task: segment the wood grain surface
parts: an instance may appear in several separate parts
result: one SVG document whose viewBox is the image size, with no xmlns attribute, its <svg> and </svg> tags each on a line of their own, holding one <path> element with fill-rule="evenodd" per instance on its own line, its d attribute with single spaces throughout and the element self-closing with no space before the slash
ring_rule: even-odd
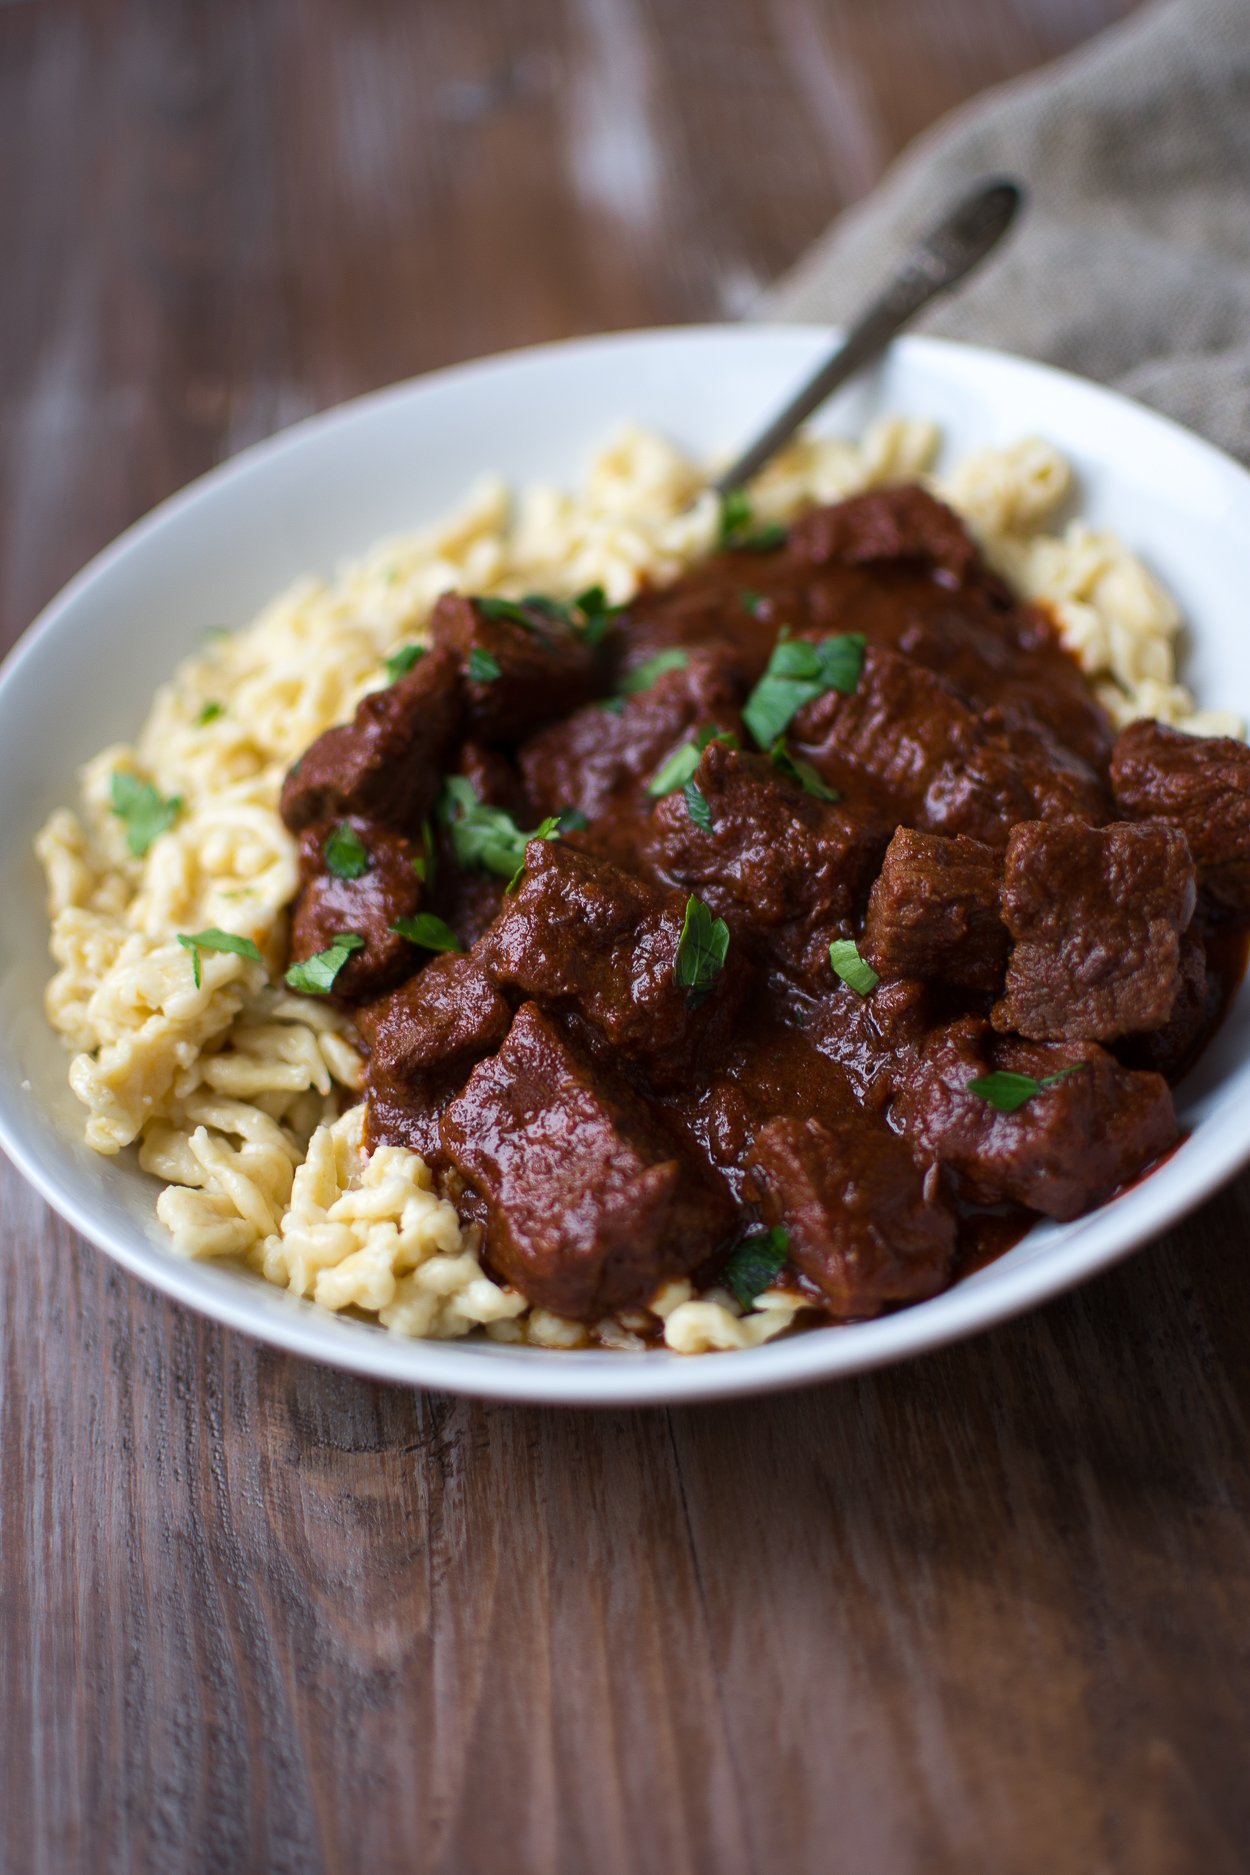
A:
<svg viewBox="0 0 1250 1875">
<path fill-rule="evenodd" d="M 1250 1270 L 1250 1185 L 1242 1182 L 1144 1255 L 1031 1318 L 914 1365 L 799 1396 L 719 1408 L 598 1416 L 491 1407 L 377 1387 L 281 1356 L 166 1304 L 73 1237 L 6 1168 L 0 1186 L 0 1858 L 5 1875 L 209 1871 L 812 1871 L 1100 1871 L 1234 1875 L 1250 1847 Z M 0 643 L 119 527 L 207 465 L 310 408 L 452 358 L 597 327 L 735 314 L 920 127 L 975 90 L 1062 51 L 1127 10 L 1121 0 L 10 0 L 0 14 Z"/>
</svg>

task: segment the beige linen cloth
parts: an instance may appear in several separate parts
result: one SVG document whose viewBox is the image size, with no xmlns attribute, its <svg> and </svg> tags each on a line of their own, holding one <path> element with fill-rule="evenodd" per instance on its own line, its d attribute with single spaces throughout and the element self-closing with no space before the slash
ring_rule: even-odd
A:
<svg viewBox="0 0 1250 1875">
<path fill-rule="evenodd" d="M 1191 426 L 1250 463 L 1250 0 L 1169 0 L 1146 8 L 1045 72 L 996 89 L 945 120 L 911 147 L 867 203 L 847 213 L 768 297 L 761 309 L 766 318 L 844 322 L 882 282 L 914 236 L 972 181 L 998 172 L 1019 176 L 1030 189 L 1030 205 L 1007 244 L 959 294 L 931 309 L 919 329 L 1021 352 L 1114 385 Z"/>
</svg>

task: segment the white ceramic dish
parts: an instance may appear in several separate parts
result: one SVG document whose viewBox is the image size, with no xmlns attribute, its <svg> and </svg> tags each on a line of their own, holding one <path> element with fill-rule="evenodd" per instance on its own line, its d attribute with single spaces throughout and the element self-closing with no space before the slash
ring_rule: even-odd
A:
<svg viewBox="0 0 1250 1875">
<path fill-rule="evenodd" d="M 0 1146 L 70 1224 L 147 1282 L 214 1318 L 300 1354 L 398 1382 L 517 1400 L 616 1405 L 707 1398 L 796 1386 L 901 1359 L 995 1323 L 1075 1284 L 1160 1232 L 1250 1159 L 1250 988 L 1177 1101 L 1188 1139 L 1146 1182 L 1074 1225 L 1039 1227 L 1002 1259 L 938 1298 L 867 1324 L 819 1329 L 748 1352 L 700 1356 L 544 1351 L 489 1343 L 405 1341 L 367 1323 L 332 1316 L 235 1268 L 173 1258 L 152 1210 L 157 1189 L 129 1156 L 104 1161 L 81 1144 L 81 1114 L 65 1083 L 66 1056 L 40 1015 L 49 967 L 41 881 L 29 848 L 32 834 L 53 805 L 73 797 L 76 767 L 108 742 L 134 733 L 157 683 L 213 624 L 243 622 L 290 578 L 444 511 L 479 473 L 493 469 L 515 480 L 576 479 L 591 449 L 625 419 L 654 425 L 701 452 L 740 444 L 808 371 L 831 337 L 817 329 L 716 327 L 628 334 L 536 349 L 446 371 L 363 399 L 299 425 L 209 474 L 122 535 L 52 602 L 0 673 L 0 1060 Z M 1036 432 L 1059 444 L 1078 468 L 1086 517 L 1119 530 L 1173 589 L 1195 631 L 1185 673 L 1202 702 L 1250 711 L 1250 640 L 1243 607 L 1250 561 L 1250 474 L 1186 431 L 1098 387 L 1018 359 L 929 339 L 906 339 L 876 374 L 841 395 L 822 416 L 822 426 L 853 433 L 881 409 L 933 417 L 942 425 L 950 454 Z"/>
</svg>

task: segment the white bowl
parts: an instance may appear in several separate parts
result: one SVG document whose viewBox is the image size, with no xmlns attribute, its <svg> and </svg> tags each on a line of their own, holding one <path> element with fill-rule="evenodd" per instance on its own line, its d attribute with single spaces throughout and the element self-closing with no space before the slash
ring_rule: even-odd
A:
<svg viewBox="0 0 1250 1875">
<path fill-rule="evenodd" d="M 4 665 L 0 691 L 0 1145 L 66 1220 L 130 1270 L 186 1304 L 292 1351 L 388 1380 L 496 1397 L 577 1404 L 657 1403 L 771 1390 L 847 1374 L 916 1354 L 1001 1320 L 1079 1282 L 1152 1237 L 1206 1197 L 1250 1157 L 1250 990 L 1243 988 L 1227 1023 L 1177 1098 L 1186 1141 L 1143 1183 L 1076 1224 L 1040 1226 L 1001 1259 L 937 1298 L 869 1323 L 818 1329 L 750 1351 L 701 1356 L 547 1351 L 489 1343 L 406 1341 L 368 1323 L 336 1317 L 233 1267 L 175 1259 L 153 1213 L 157 1188 L 129 1154 L 105 1161 L 81 1143 L 81 1112 L 66 1086 L 67 1056 L 40 1014 L 49 967 L 42 885 L 29 843 L 48 810 L 73 798 L 79 763 L 139 727 L 155 686 L 214 624 L 240 624 L 290 579 L 443 512 L 479 474 L 495 470 L 514 480 L 577 479 L 592 448 L 627 419 L 655 426 L 702 453 L 745 441 L 830 345 L 827 330 L 735 326 L 643 332 L 544 347 L 441 372 L 304 422 L 204 477 L 125 533 L 56 598 Z M 1048 368 L 970 347 L 916 337 L 895 345 L 882 369 L 834 400 L 820 425 L 853 434 L 884 409 L 937 419 L 952 454 L 1038 432 L 1065 450 L 1079 472 L 1085 517 L 1118 530 L 1177 594 L 1195 637 L 1184 673 L 1202 703 L 1250 712 L 1250 642 L 1244 602 L 1250 567 L 1250 475 L 1202 440 L 1120 397 Z"/>
</svg>

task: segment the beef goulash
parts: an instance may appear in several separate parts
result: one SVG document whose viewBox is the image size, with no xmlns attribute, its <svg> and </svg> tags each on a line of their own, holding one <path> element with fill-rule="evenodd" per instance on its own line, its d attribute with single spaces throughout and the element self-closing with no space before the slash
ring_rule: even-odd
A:
<svg viewBox="0 0 1250 1875">
<path fill-rule="evenodd" d="M 1107 1199 L 1171 1149 L 1179 1137 L 1170 1089 L 1217 1026 L 1236 978 L 1250 909 L 1250 749 L 1139 721 L 1118 737 L 1043 613 L 1014 601 L 954 514 L 919 488 L 899 486 L 813 512 L 785 532 L 732 523 L 721 551 L 673 584 L 613 610 L 597 589 L 572 603 L 443 596 L 424 655 L 311 747 L 286 778 L 281 812 L 302 845 L 289 981 L 349 1005 L 368 1050 L 368 1140 L 419 1151 L 465 1218 L 481 1225 L 486 1265 L 534 1304 L 581 1321 L 645 1305 L 667 1278 L 723 1282 L 746 1307 L 765 1286 L 790 1285 L 833 1319 L 860 1318 L 932 1295 L 1044 1216 L 1069 1220 Z"/>
</svg>

